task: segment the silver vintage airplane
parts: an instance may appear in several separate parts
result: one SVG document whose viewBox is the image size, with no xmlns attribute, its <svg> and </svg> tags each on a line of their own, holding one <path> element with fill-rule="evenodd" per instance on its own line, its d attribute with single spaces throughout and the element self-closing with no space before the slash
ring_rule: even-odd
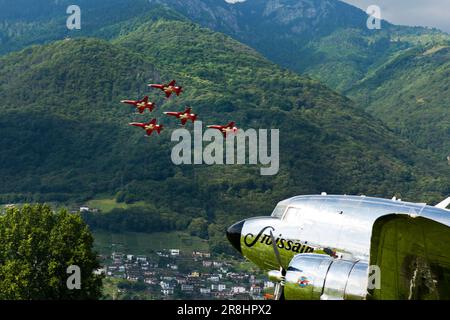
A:
<svg viewBox="0 0 450 320">
<path fill-rule="evenodd" d="M 231 244 L 245 257 L 267 272 L 271 280 L 275 283 L 274 299 L 450 299 L 450 210 L 445 209 L 450 203 L 450 197 L 433 207 L 425 204 L 404 202 L 395 198 L 391 200 L 361 196 L 347 196 L 323 195 L 299 196 L 279 202 L 270 217 L 257 217 L 241 221 L 231 226 L 227 231 L 227 236 Z"/>
</svg>

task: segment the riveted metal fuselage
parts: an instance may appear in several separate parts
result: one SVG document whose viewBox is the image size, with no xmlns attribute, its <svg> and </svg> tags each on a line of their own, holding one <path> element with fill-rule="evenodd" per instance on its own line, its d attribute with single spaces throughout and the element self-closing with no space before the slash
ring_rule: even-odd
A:
<svg viewBox="0 0 450 320">
<path fill-rule="evenodd" d="M 259 217 L 247 219 L 236 224 L 229 229 L 228 234 L 230 241 L 241 253 L 245 257 L 264 270 L 273 270 L 279 268 L 274 252 L 270 233 L 272 232 L 282 261 L 283 267 L 287 267 L 294 256 L 303 253 L 311 253 L 322 254 L 350 261 L 369 261 L 372 229 L 377 219 L 392 214 L 405 215 L 412 219 L 422 217 L 450 226 L 450 211 L 422 204 L 359 196 L 312 195 L 294 197 L 283 201 L 278 204 L 271 217 Z"/>
</svg>

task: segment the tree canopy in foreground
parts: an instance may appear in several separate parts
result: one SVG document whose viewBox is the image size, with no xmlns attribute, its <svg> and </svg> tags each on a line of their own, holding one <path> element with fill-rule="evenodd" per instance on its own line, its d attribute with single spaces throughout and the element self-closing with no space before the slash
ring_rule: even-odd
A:
<svg viewBox="0 0 450 320">
<path fill-rule="evenodd" d="M 0 217 L 0 299 L 25 299 L 29 300 L 38 299 L 96 299 L 101 296 L 102 278 L 92 272 L 100 266 L 93 250 L 93 238 L 87 226 L 78 214 L 72 214 L 63 209 L 55 213 L 48 205 L 26 205 L 21 208 L 8 208 Z M 69 289 L 72 278 L 75 274 L 69 266 L 78 266 L 80 273 L 80 289 Z"/>
</svg>

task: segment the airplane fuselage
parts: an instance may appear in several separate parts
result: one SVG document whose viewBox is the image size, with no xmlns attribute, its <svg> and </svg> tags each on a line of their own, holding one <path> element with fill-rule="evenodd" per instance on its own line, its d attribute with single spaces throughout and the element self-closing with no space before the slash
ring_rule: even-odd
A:
<svg viewBox="0 0 450 320">
<path fill-rule="evenodd" d="M 172 86 L 167 86 L 169 87 L 165 87 L 163 90 L 167 93 L 176 93 L 176 92 L 178 89 L 178 87 Z"/>
<path fill-rule="evenodd" d="M 360 196 L 312 195 L 314 196 L 301 196 L 290 198 L 279 203 L 270 217 L 259 217 L 247 219 L 239 222 L 230 227 L 227 232 L 227 236 L 234 247 L 245 257 L 266 271 L 279 268 L 274 252 L 270 232 L 272 232 L 279 251 L 283 265 L 286 269 L 295 254 L 312 253 L 322 254 L 351 261 L 369 261 L 372 230 L 375 222 L 381 217 L 394 214 L 407 216 L 412 218 L 423 217 L 450 226 L 450 211 L 422 204 L 413 203 Z"/>
<path fill-rule="evenodd" d="M 237 128 L 235 127 L 232 128 L 228 127 L 224 127 L 226 128 L 222 128 L 222 132 L 226 134 L 230 133 L 234 133 L 237 132 Z"/>
<path fill-rule="evenodd" d="M 152 111 L 154 107 L 155 106 L 153 102 L 149 102 L 144 100 L 140 101 L 142 100 L 134 101 L 136 100 L 123 100 L 120 102 L 132 105 L 139 110 L 140 113 L 143 113 L 145 109 L 150 109 L 148 110 Z"/>
</svg>

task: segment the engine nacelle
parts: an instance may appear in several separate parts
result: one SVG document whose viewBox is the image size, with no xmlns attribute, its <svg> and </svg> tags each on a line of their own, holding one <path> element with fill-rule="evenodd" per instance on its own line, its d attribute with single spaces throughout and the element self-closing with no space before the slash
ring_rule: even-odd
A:
<svg viewBox="0 0 450 320">
<path fill-rule="evenodd" d="M 368 274 L 368 263 L 360 261 L 351 261 L 339 259 L 335 259 L 329 256 L 311 253 L 313 254 L 297 254 L 291 261 L 287 270 L 284 291 L 284 297 L 288 300 L 339 300 L 344 299 L 357 300 L 361 300 L 365 299 L 367 294 Z"/>
</svg>

